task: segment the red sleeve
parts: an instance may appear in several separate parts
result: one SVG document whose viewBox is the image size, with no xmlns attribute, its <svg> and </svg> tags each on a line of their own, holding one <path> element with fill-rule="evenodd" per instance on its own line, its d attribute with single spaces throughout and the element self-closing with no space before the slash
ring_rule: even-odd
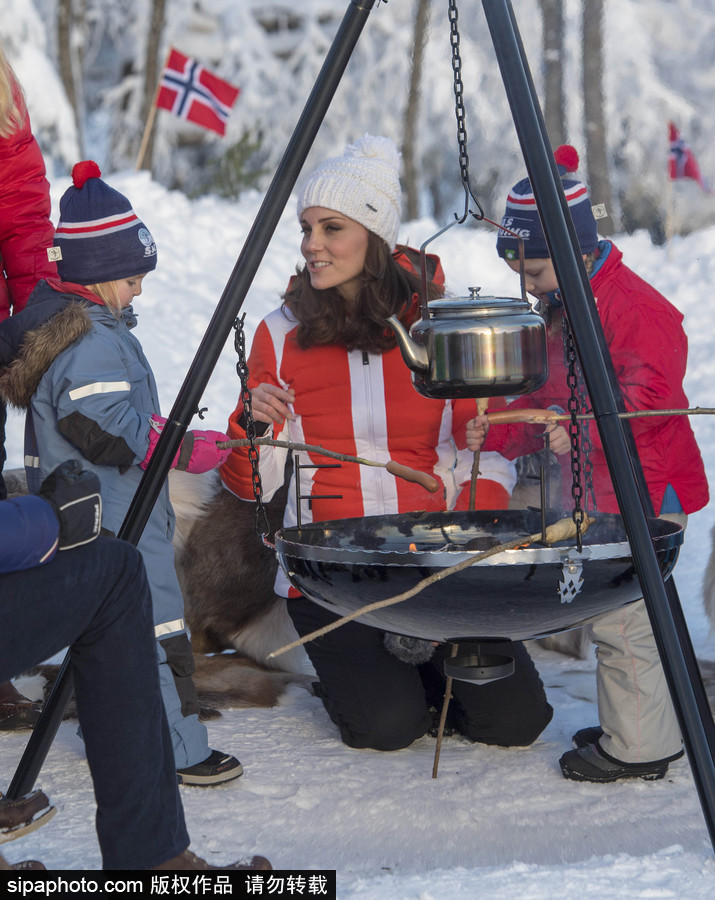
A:
<svg viewBox="0 0 715 900">
<path fill-rule="evenodd" d="M 53 244 L 54 228 L 50 219 L 51 205 L 43 158 L 38 144 L 31 132 L 30 122 L 21 94 L 16 91 L 16 98 L 25 116 L 23 124 L 16 132 L 0 141 L 0 259 L 4 277 L 0 289 L 0 320 L 7 317 L 11 306 L 14 313 L 22 310 L 39 279 L 57 276 L 56 265 L 47 259 L 47 248 Z"/>
</svg>

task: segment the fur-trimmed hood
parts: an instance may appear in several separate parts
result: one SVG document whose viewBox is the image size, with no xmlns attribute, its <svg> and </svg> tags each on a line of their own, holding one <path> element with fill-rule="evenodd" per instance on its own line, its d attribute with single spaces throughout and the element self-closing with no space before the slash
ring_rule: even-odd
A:
<svg viewBox="0 0 715 900">
<path fill-rule="evenodd" d="M 48 288 L 35 303 L 19 314 L 3 322 L 0 328 L 0 395 L 9 404 L 20 409 L 27 409 L 42 377 L 57 356 L 70 345 L 90 332 L 94 326 L 88 311 L 89 304 L 85 299 L 57 293 Z"/>
</svg>

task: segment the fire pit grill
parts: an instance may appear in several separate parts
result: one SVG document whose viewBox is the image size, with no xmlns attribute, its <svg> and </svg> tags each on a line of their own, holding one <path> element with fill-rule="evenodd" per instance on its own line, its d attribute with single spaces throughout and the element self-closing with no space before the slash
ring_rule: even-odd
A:
<svg viewBox="0 0 715 900">
<path fill-rule="evenodd" d="M 430 585 L 410 599 L 361 616 L 358 621 L 384 630 L 437 641 L 496 640 L 526 640 L 574 628 L 593 616 L 627 604 L 642 596 L 621 516 L 598 514 L 584 536 L 581 554 L 570 541 L 547 546 L 539 543 L 499 553 Z M 415 587 L 421 580 L 494 546 L 542 531 L 542 512 L 534 510 L 480 511 L 413 513 L 328 521 L 283 529 L 276 534 L 275 545 L 280 562 L 294 586 L 312 600 L 341 616 L 374 602 L 396 596 Z M 681 526 L 659 519 L 649 519 L 649 527 L 664 579 L 673 571 L 683 537 Z M 561 518 L 562 513 L 550 512 L 544 517 L 547 525 Z"/>
</svg>

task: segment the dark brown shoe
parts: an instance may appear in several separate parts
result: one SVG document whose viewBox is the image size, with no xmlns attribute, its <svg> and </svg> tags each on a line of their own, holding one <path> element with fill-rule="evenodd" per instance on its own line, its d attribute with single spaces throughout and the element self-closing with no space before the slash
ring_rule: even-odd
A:
<svg viewBox="0 0 715 900">
<path fill-rule="evenodd" d="M 227 866 L 213 866 L 187 849 L 182 853 L 154 868 L 156 870 L 180 871 L 185 870 L 255 870 L 272 871 L 272 865 L 265 857 L 255 856 L 239 861 Z"/>
<path fill-rule="evenodd" d="M 31 701 L 22 695 L 14 686 L 12 682 L 0 682 L 0 730 L 7 731 L 33 729 L 38 719 L 42 708 L 42 704 Z"/>
<path fill-rule="evenodd" d="M 12 865 L 7 862 L 1 854 L 0 856 L 0 871 L 10 871 L 14 870 L 18 871 L 29 870 L 46 870 L 46 868 L 41 862 L 34 860 L 26 860 Z"/>
<path fill-rule="evenodd" d="M 51 805 L 46 795 L 41 790 L 36 790 L 16 800 L 11 800 L 0 793 L 0 844 L 9 841 L 32 832 L 50 820 L 56 812 L 56 808 Z"/>
</svg>

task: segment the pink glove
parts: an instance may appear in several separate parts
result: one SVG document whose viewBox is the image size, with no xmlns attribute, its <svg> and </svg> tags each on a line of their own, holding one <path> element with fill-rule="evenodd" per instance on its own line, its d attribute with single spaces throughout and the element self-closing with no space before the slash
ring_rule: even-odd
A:
<svg viewBox="0 0 715 900">
<path fill-rule="evenodd" d="M 219 441 L 229 441 L 230 439 L 227 435 L 221 432 L 209 430 L 193 430 L 187 432 L 182 442 L 176 465 L 177 469 L 196 474 L 207 472 L 216 468 L 225 462 L 231 453 L 231 449 L 219 449 L 215 443 Z"/>
<path fill-rule="evenodd" d="M 221 465 L 231 453 L 230 449 L 221 450 L 216 446 L 216 442 L 231 440 L 226 434 L 215 431 L 208 431 L 195 430 L 187 431 L 180 447 L 170 467 L 196 474 L 207 472 Z M 166 421 L 163 417 L 153 415 L 150 422 L 149 446 L 146 456 L 139 466 L 146 470 Z"/>
</svg>

